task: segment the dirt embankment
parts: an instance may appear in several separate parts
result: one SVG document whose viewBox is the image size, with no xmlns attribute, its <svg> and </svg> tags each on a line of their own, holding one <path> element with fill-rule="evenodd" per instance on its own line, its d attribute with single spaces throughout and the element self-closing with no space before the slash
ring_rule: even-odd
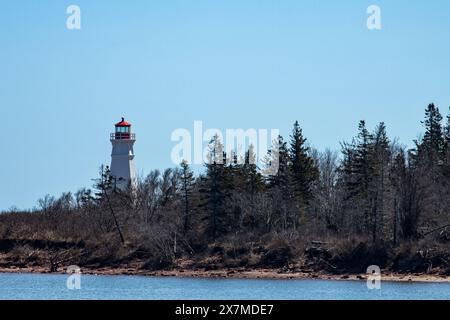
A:
<svg viewBox="0 0 450 320">
<path fill-rule="evenodd" d="M 83 274 L 166 276 L 187 277 L 270 279 L 308 279 L 363 280 L 367 279 L 366 268 L 370 265 L 378 265 L 382 270 L 382 281 L 401 281 L 450 282 L 449 251 L 445 248 L 435 248 L 425 251 L 413 246 L 408 246 L 394 249 L 382 244 L 370 245 L 363 242 L 344 243 L 339 245 L 317 242 L 309 244 L 303 251 L 279 241 L 264 245 L 251 245 L 234 246 L 216 244 L 206 247 L 201 254 L 169 258 L 154 255 L 143 248 L 126 247 L 112 248 L 81 242 L 14 239 L 1 239 L 0 244 L 0 272 L 16 272 L 63 273 L 69 265 L 79 265 Z"/>
</svg>

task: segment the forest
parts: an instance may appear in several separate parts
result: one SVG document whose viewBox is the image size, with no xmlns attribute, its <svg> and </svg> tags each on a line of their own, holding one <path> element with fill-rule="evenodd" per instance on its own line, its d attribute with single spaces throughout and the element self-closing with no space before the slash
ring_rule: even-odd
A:
<svg viewBox="0 0 450 320">
<path fill-rule="evenodd" d="M 91 189 L 82 188 L 74 194 L 67 192 L 58 197 L 47 195 L 40 199 L 36 208 L 27 211 L 13 210 L 0 213 L 0 264 L 1 268 L 43 266 L 53 273 L 68 265 L 74 264 L 86 269 L 127 267 L 144 270 L 191 269 L 213 270 L 224 269 L 275 269 L 285 272 L 309 270 L 339 274 L 364 272 L 369 265 L 377 265 L 384 269 L 400 273 L 437 273 L 450 275 L 450 109 L 445 118 L 434 104 L 426 106 L 421 138 L 414 141 L 414 148 L 409 149 L 389 137 L 384 122 L 368 129 L 364 120 L 355 126 L 355 136 L 341 145 L 341 150 L 315 150 L 307 140 L 298 122 L 294 123 L 291 134 L 287 138 L 280 136 L 274 141 L 267 156 L 266 165 L 277 163 L 278 171 L 270 174 L 254 163 L 252 148 L 247 151 L 244 161 L 237 161 L 236 156 L 224 154 L 221 140 L 214 136 L 209 145 L 209 160 L 201 174 L 195 175 L 186 162 L 162 172 L 155 170 L 139 179 L 137 188 L 124 192 L 117 188 L 107 166 L 102 165 Z"/>
</svg>

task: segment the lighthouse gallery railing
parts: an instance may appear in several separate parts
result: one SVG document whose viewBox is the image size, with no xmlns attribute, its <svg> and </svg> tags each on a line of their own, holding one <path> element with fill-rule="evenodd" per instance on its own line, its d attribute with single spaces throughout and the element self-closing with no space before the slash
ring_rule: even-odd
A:
<svg viewBox="0 0 450 320">
<path fill-rule="evenodd" d="M 110 135 L 110 139 L 113 140 L 135 140 L 135 133 L 123 133 L 118 132 L 114 133 L 111 133 Z"/>
</svg>

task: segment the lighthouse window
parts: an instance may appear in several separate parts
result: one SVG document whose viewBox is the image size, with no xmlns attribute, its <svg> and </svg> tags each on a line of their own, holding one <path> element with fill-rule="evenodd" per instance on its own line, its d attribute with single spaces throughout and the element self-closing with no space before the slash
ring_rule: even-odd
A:
<svg viewBox="0 0 450 320">
<path fill-rule="evenodd" d="M 127 133 L 129 132 L 129 128 L 127 127 L 117 127 L 116 130 L 116 132 L 121 133 Z"/>
</svg>

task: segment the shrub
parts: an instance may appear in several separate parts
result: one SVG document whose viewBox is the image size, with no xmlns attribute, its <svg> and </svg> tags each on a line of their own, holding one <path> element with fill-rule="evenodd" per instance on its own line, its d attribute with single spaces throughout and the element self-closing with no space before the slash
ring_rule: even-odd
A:
<svg viewBox="0 0 450 320">
<path fill-rule="evenodd" d="M 373 244 L 362 241 L 352 240 L 348 241 L 344 241 L 336 246 L 332 250 L 332 256 L 329 262 L 339 270 L 351 273 L 362 273 L 366 272 L 368 266 L 372 265 L 376 265 L 382 268 L 386 267 L 390 257 L 392 255 L 390 247 L 387 243 L 380 242 Z"/>
<path fill-rule="evenodd" d="M 292 251 L 290 247 L 284 240 L 277 239 L 270 242 L 265 253 L 261 256 L 260 265 L 269 267 L 280 268 L 285 266 L 289 263 L 292 258 Z"/>
</svg>

